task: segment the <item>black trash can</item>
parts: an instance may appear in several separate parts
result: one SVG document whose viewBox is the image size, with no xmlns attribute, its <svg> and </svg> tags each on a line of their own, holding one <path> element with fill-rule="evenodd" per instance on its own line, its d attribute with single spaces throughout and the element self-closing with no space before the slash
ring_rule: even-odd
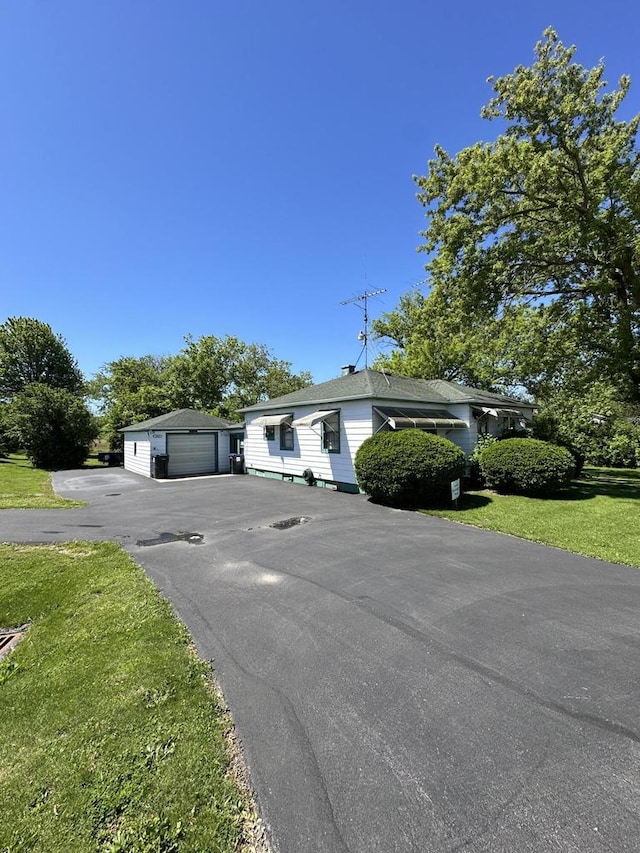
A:
<svg viewBox="0 0 640 853">
<path fill-rule="evenodd" d="M 110 466 L 119 466 L 123 461 L 123 453 L 119 451 L 111 451 L 107 452 L 102 452 L 98 453 L 98 461 L 109 465 Z"/>
<path fill-rule="evenodd" d="M 165 454 L 157 454 L 152 456 L 152 477 L 156 479 L 164 479 L 168 478 L 168 464 L 169 456 Z"/>
<path fill-rule="evenodd" d="M 244 454 L 231 454 L 229 457 L 230 469 L 231 474 L 244 474 Z"/>
</svg>

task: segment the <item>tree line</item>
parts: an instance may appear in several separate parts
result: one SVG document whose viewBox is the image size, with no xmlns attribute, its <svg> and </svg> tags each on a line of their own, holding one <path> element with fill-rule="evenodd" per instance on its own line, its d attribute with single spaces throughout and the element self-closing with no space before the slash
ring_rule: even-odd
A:
<svg viewBox="0 0 640 853">
<path fill-rule="evenodd" d="M 290 362 L 276 358 L 264 344 L 247 343 L 231 335 L 220 337 L 210 335 L 197 338 L 187 335 L 184 348 L 173 356 L 124 357 L 109 363 L 87 384 L 87 392 L 98 403 L 102 416 L 103 434 L 114 448 L 121 442 L 120 427 L 182 408 L 192 408 L 232 420 L 243 419 L 239 411 L 243 407 L 296 390 L 313 382 L 309 372 L 292 373 Z"/>
</svg>

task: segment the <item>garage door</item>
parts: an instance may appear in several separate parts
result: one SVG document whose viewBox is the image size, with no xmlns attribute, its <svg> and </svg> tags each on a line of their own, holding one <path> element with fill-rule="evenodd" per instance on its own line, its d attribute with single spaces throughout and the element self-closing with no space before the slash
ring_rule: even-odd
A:
<svg viewBox="0 0 640 853">
<path fill-rule="evenodd" d="M 167 434 L 168 474 L 171 477 L 199 474 L 215 473 L 218 469 L 218 438 L 217 433 L 192 433 L 188 434 Z"/>
</svg>

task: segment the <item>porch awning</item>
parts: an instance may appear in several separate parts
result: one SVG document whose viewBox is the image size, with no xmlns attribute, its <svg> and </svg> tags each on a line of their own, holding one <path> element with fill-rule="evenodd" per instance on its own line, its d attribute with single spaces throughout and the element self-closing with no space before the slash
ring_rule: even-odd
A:
<svg viewBox="0 0 640 853">
<path fill-rule="evenodd" d="M 528 419 L 529 415 L 518 409 L 504 408 L 474 407 L 473 412 L 478 415 L 486 414 L 491 415 L 494 417 L 512 417 L 524 419 Z"/>
<path fill-rule="evenodd" d="M 437 410 L 391 407 L 374 407 L 376 412 L 388 423 L 391 428 L 396 430 L 413 428 L 422 429 L 466 429 L 467 425 L 465 421 L 454 417 L 451 413 L 445 410 Z"/>
<path fill-rule="evenodd" d="M 278 426 L 293 417 L 291 413 L 280 414 L 266 415 L 255 419 L 252 423 L 261 426 Z"/>
<path fill-rule="evenodd" d="M 339 410 L 335 409 L 333 410 L 318 410 L 310 414 L 297 419 L 292 422 L 292 427 L 307 426 L 312 426 L 325 419 L 338 413 Z"/>
</svg>

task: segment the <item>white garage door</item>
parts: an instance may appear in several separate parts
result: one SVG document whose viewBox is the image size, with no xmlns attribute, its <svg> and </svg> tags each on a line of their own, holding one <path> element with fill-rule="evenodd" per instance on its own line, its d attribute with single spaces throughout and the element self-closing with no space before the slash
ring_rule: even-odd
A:
<svg viewBox="0 0 640 853">
<path fill-rule="evenodd" d="M 171 477 L 199 474 L 215 473 L 218 469 L 218 458 L 217 433 L 193 433 L 189 434 L 167 434 L 168 474 Z"/>
</svg>

